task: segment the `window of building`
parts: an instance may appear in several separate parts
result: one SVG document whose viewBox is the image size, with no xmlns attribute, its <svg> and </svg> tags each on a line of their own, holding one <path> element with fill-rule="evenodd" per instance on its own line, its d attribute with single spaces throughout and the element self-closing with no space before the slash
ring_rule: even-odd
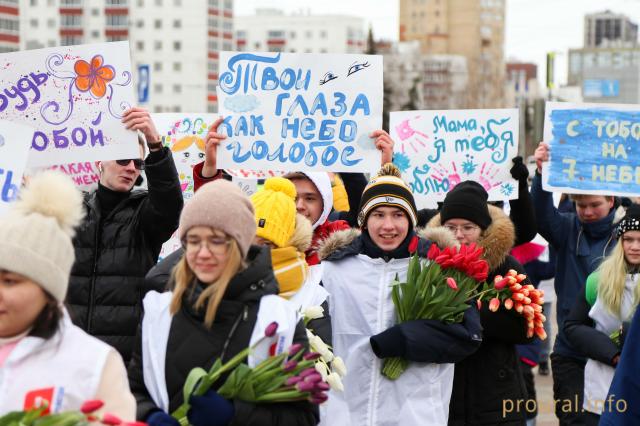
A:
<svg viewBox="0 0 640 426">
<path fill-rule="evenodd" d="M 127 6 L 128 4 L 128 0 L 107 0 L 105 5 L 106 7 L 117 6 Z"/>
<path fill-rule="evenodd" d="M 39 41 L 35 40 L 30 40 L 26 42 L 26 49 L 29 50 L 35 49 L 39 49 L 44 47 Z"/>
<path fill-rule="evenodd" d="M 96 30 L 92 31 L 91 34 L 92 38 L 96 39 L 100 37 L 100 32 Z"/>
<path fill-rule="evenodd" d="M 154 49 L 157 50 L 161 50 L 162 48 L 162 41 L 157 40 L 155 41 L 154 42 Z"/>
<path fill-rule="evenodd" d="M 285 32 L 281 30 L 269 30 L 267 36 L 268 34 L 268 38 L 284 38 L 285 36 Z"/>
<path fill-rule="evenodd" d="M 208 19 L 208 23 L 209 27 L 214 28 L 218 28 L 219 26 L 219 22 L 218 18 L 214 17 L 209 17 Z"/>
<path fill-rule="evenodd" d="M 224 41 L 222 45 L 222 49 L 226 51 L 230 51 L 233 50 L 233 43 L 230 41 Z"/>
<path fill-rule="evenodd" d="M 137 21 L 136 22 L 136 27 L 139 28 L 143 28 L 144 26 L 144 20 L 139 20 Z"/>
<path fill-rule="evenodd" d="M 139 8 L 140 7 L 144 7 L 144 0 L 138 0 L 137 4 Z"/>
<path fill-rule="evenodd" d="M 157 18 L 154 22 L 154 28 L 157 29 L 161 29 L 162 27 L 162 20 L 158 19 Z"/>
<path fill-rule="evenodd" d="M 321 48 L 320 51 L 320 53 L 326 53 L 329 51 L 325 48 Z"/>
<path fill-rule="evenodd" d="M 173 92 L 176 93 L 181 93 L 182 91 L 182 86 L 179 84 L 174 84 L 173 87 Z"/>
<path fill-rule="evenodd" d="M 155 0 L 155 5 L 161 7 L 162 5 L 162 0 Z"/>
<path fill-rule="evenodd" d="M 157 105 L 157 106 L 154 107 L 154 112 L 159 113 L 157 112 L 162 112 L 163 110 L 162 106 Z"/>
<path fill-rule="evenodd" d="M 54 47 L 58 45 L 57 41 L 55 40 L 48 40 L 47 46 L 50 47 Z"/>
<path fill-rule="evenodd" d="M 173 44 L 173 50 L 176 51 L 180 51 L 181 49 L 181 42 L 179 41 L 174 41 Z"/>
<path fill-rule="evenodd" d="M 217 62 L 208 62 L 207 66 L 207 70 L 212 73 L 216 73 L 218 70 L 218 66 Z"/>
<path fill-rule="evenodd" d="M 139 51 L 143 51 L 144 49 L 144 41 L 137 41 L 136 44 L 136 49 Z"/>
<path fill-rule="evenodd" d="M 218 7 L 219 5 L 219 0 L 209 0 L 208 4 L 210 5 L 208 6 L 214 7 Z"/>
<path fill-rule="evenodd" d="M 37 6 L 37 0 L 30 0 L 30 6 Z"/>
<path fill-rule="evenodd" d="M 154 65 L 154 71 L 161 71 L 162 69 L 162 63 L 160 62 L 155 62 Z"/>
<path fill-rule="evenodd" d="M 208 40 L 207 47 L 208 45 L 208 50 L 213 51 L 214 51 L 218 50 L 219 46 L 218 41 L 216 40 Z"/>
<path fill-rule="evenodd" d="M 53 18 L 47 20 L 47 26 L 51 28 L 56 26 L 56 20 Z"/>
<path fill-rule="evenodd" d="M 176 106 L 173 106 L 172 112 L 181 112 L 181 107 L 178 105 L 174 105 Z"/>
<path fill-rule="evenodd" d="M 81 26 L 82 22 L 82 15 L 60 15 L 61 21 L 61 26 L 66 27 L 77 27 Z"/>
<path fill-rule="evenodd" d="M 209 93 L 210 92 L 216 92 L 216 87 L 218 86 L 214 83 L 208 83 L 207 88 Z"/>
<path fill-rule="evenodd" d="M 106 25 L 109 27 L 124 27 L 128 26 L 128 16 L 126 15 L 106 15 Z"/>
<path fill-rule="evenodd" d="M 308 37 L 308 39 L 313 37 L 313 35 L 312 31 L 308 30 L 309 31 L 306 31 L 305 36 L 307 39 Z"/>
<path fill-rule="evenodd" d="M 79 36 L 62 36 L 61 39 L 61 46 L 68 46 L 73 45 L 82 44 L 82 38 Z"/>
<path fill-rule="evenodd" d="M 162 84 L 155 84 L 154 87 L 154 92 L 157 93 L 162 93 L 163 89 L 163 88 Z"/>
<path fill-rule="evenodd" d="M 181 20 L 177 19 L 173 21 L 173 28 L 181 28 Z"/>
<path fill-rule="evenodd" d="M 174 6 L 180 7 L 181 5 L 182 7 L 182 0 L 174 0 Z"/>
<path fill-rule="evenodd" d="M 115 35 L 113 36 L 107 36 L 106 39 L 107 42 L 111 42 L 124 41 L 128 40 L 128 36 L 122 35 Z"/>
<path fill-rule="evenodd" d="M 217 112 L 217 108 L 216 108 L 215 104 L 208 104 L 207 107 L 207 112 L 211 113 L 215 113 Z"/>
<path fill-rule="evenodd" d="M 260 49 L 261 47 L 261 43 L 259 42 L 255 42 L 254 45 L 256 49 Z"/>
<path fill-rule="evenodd" d="M 224 8 L 229 10 L 233 9 L 233 0 L 224 0 Z"/>
<path fill-rule="evenodd" d="M 236 33 L 236 37 L 240 39 L 246 39 L 247 35 L 247 32 L 243 30 L 238 30 Z"/>
<path fill-rule="evenodd" d="M 173 65 L 173 70 L 176 71 L 181 71 L 182 67 L 181 69 L 181 62 L 174 62 Z"/>
<path fill-rule="evenodd" d="M 100 10 L 96 8 L 92 8 L 94 9 L 91 9 L 91 12 L 92 16 L 99 16 L 100 14 Z"/>
<path fill-rule="evenodd" d="M 224 19 L 226 20 L 223 20 L 223 29 L 227 31 L 229 31 L 233 30 L 233 24 L 232 20 L 228 19 Z"/>
<path fill-rule="evenodd" d="M 82 6 L 82 0 L 61 0 L 60 3 L 60 5 L 64 7 L 75 6 Z"/>
<path fill-rule="evenodd" d="M 39 23 L 37 19 L 31 19 L 30 22 L 30 26 L 33 28 L 37 28 Z"/>
</svg>

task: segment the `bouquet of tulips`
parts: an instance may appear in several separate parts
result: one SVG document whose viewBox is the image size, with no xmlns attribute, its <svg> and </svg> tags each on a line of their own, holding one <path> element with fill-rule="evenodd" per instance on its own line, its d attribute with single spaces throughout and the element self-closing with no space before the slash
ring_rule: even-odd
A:
<svg viewBox="0 0 640 426">
<path fill-rule="evenodd" d="M 74 411 L 52 414 L 47 413 L 47 405 L 29 410 L 12 412 L 0 417 L 0 426 L 88 426 L 90 423 L 114 426 L 146 426 L 146 423 L 140 422 L 124 422 L 116 416 L 111 414 L 97 415 L 94 413 L 105 405 L 101 400 L 89 400 L 82 404 L 80 411 Z"/>
<path fill-rule="evenodd" d="M 543 299 L 544 291 L 536 289 L 532 284 L 522 284 L 526 277 L 524 274 L 519 274 L 511 268 L 504 277 L 499 275 L 494 278 L 493 288 L 486 283 L 486 288 L 479 294 L 483 297 L 478 298 L 479 308 L 482 300 L 489 299 L 489 310 L 493 312 L 497 311 L 501 304 L 508 310 L 513 309 L 524 316 L 527 321 L 527 337 L 532 338 L 534 334 L 542 340 L 546 339 L 547 335 L 543 327 L 543 324 L 546 318 L 542 312 Z"/>
<path fill-rule="evenodd" d="M 446 323 L 459 323 L 463 320 L 464 311 L 470 307 L 469 302 L 474 296 L 479 283 L 487 279 L 488 265 L 481 257 L 483 250 L 475 245 L 457 247 L 447 247 L 442 251 L 433 243 L 426 257 L 431 261 L 420 259 L 415 252 L 409 263 L 406 281 L 401 283 L 397 277 L 392 283 L 392 299 L 395 306 L 399 323 L 421 319 L 429 319 L 442 321 Z M 384 359 L 382 374 L 391 379 L 396 379 L 408 368 L 409 360 L 397 357 Z M 418 245 L 412 243 L 413 250 Z"/>
<path fill-rule="evenodd" d="M 189 400 L 191 395 L 202 396 L 225 373 L 230 372 L 224 384 L 217 390 L 218 394 L 227 399 L 238 399 L 252 403 L 269 403 L 299 401 L 307 400 L 315 404 L 321 404 L 328 399 L 327 392 L 330 387 L 323 379 L 314 366 L 321 354 L 313 352 L 304 353 L 302 344 L 294 344 L 281 354 L 269 357 L 253 368 L 243 363 L 254 347 L 260 344 L 261 340 L 251 347 L 245 349 L 223 365 L 219 358 L 208 371 L 198 367 L 190 372 L 183 387 L 184 403 L 173 412 L 172 416 L 178 420 L 181 425 L 188 425 L 187 413 L 190 407 Z M 274 337 L 278 324 L 274 322 L 266 328 L 264 338 Z"/>
</svg>

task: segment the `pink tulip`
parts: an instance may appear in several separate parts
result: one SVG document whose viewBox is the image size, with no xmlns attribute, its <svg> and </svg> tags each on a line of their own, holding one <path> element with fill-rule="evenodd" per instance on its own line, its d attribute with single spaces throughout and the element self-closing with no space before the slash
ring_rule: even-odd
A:
<svg viewBox="0 0 640 426">
<path fill-rule="evenodd" d="M 264 333 L 266 337 L 272 337 L 276 334 L 278 327 L 278 323 L 276 322 L 271 322 L 266 328 Z"/>
<path fill-rule="evenodd" d="M 312 367 L 313 368 L 308 368 L 302 371 L 299 375 L 302 379 L 303 378 L 311 374 L 313 374 L 317 373 L 316 369 Z"/>
<path fill-rule="evenodd" d="M 317 382 L 315 386 L 316 390 L 321 391 L 326 391 L 330 389 L 330 385 L 328 383 L 321 381 L 319 382 Z"/>
<path fill-rule="evenodd" d="M 454 290 L 458 290 L 457 284 L 454 278 L 450 277 L 447 277 L 446 280 L 447 284 L 450 288 Z"/>
<path fill-rule="evenodd" d="M 316 352 L 308 352 L 310 353 L 306 353 L 303 357 L 304 360 L 313 360 L 317 359 L 322 355 Z"/>
<path fill-rule="evenodd" d="M 321 381 L 322 380 L 322 376 L 320 374 L 316 373 L 317 374 L 311 374 L 305 377 L 304 380 L 307 382 L 312 383 L 316 383 Z"/>
<path fill-rule="evenodd" d="M 103 401 L 99 400 L 88 400 L 83 403 L 80 409 L 81 413 L 87 414 L 92 413 L 98 410 L 102 407 L 104 406 L 104 405 Z"/>
<path fill-rule="evenodd" d="M 499 308 L 500 304 L 500 300 L 497 298 L 492 298 L 489 304 L 489 310 L 493 312 L 496 312 Z"/>
<path fill-rule="evenodd" d="M 303 345 L 299 343 L 295 343 L 289 347 L 289 356 L 293 356 L 295 355 L 303 349 Z"/>
<path fill-rule="evenodd" d="M 296 369 L 296 368 L 298 364 L 295 360 L 292 360 L 288 361 L 284 364 L 283 369 L 284 372 L 290 372 Z"/>
<path fill-rule="evenodd" d="M 291 376 L 293 377 L 289 377 L 285 382 L 285 385 L 288 386 L 292 386 L 296 384 L 302 380 L 302 378 L 298 376 Z"/>
<path fill-rule="evenodd" d="M 309 400 L 311 403 L 316 404 L 321 404 L 328 400 L 328 397 L 326 393 L 320 392 L 322 393 L 317 393 L 312 395 Z"/>
<path fill-rule="evenodd" d="M 296 388 L 301 392 L 310 392 L 315 389 L 315 384 L 310 382 L 303 381 L 296 383 Z"/>
<path fill-rule="evenodd" d="M 102 419 L 102 423 L 106 425 L 115 426 L 117 426 L 122 424 L 122 420 L 115 416 L 111 414 L 105 414 Z"/>
</svg>

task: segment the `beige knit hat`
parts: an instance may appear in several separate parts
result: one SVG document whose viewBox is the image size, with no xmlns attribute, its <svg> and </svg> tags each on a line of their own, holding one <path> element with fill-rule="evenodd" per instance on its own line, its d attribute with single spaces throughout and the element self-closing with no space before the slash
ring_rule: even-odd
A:
<svg viewBox="0 0 640 426">
<path fill-rule="evenodd" d="M 185 237 L 189 229 L 196 226 L 207 226 L 223 232 L 228 235 L 236 241 L 244 258 L 247 254 L 250 246 L 256 234 L 256 226 L 253 206 L 249 198 L 241 191 L 239 187 L 231 182 L 219 179 L 202 186 L 184 207 L 180 218 L 178 234 L 181 240 Z"/>
<path fill-rule="evenodd" d="M 84 214 L 81 194 L 70 179 L 62 173 L 54 171 L 46 171 L 31 178 L 26 187 L 21 191 L 19 200 L 12 204 L 8 212 L 0 218 L 0 269 L 23 275 L 38 284 L 58 301 L 64 301 L 67 290 L 71 268 L 75 260 L 74 248 L 71 239 L 74 234 L 74 227 L 80 223 Z"/>
</svg>

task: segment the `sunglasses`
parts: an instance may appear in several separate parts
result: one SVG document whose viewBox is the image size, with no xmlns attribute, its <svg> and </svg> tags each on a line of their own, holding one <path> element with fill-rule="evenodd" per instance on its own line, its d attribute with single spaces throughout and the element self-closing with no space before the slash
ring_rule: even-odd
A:
<svg viewBox="0 0 640 426">
<path fill-rule="evenodd" d="M 116 163 L 121 166 L 128 166 L 131 161 L 133 161 L 134 165 L 134 167 L 138 170 L 144 170 L 145 167 L 144 160 L 140 159 L 125 159 L 121 160 L 116 160 Z"/>
</svg>

